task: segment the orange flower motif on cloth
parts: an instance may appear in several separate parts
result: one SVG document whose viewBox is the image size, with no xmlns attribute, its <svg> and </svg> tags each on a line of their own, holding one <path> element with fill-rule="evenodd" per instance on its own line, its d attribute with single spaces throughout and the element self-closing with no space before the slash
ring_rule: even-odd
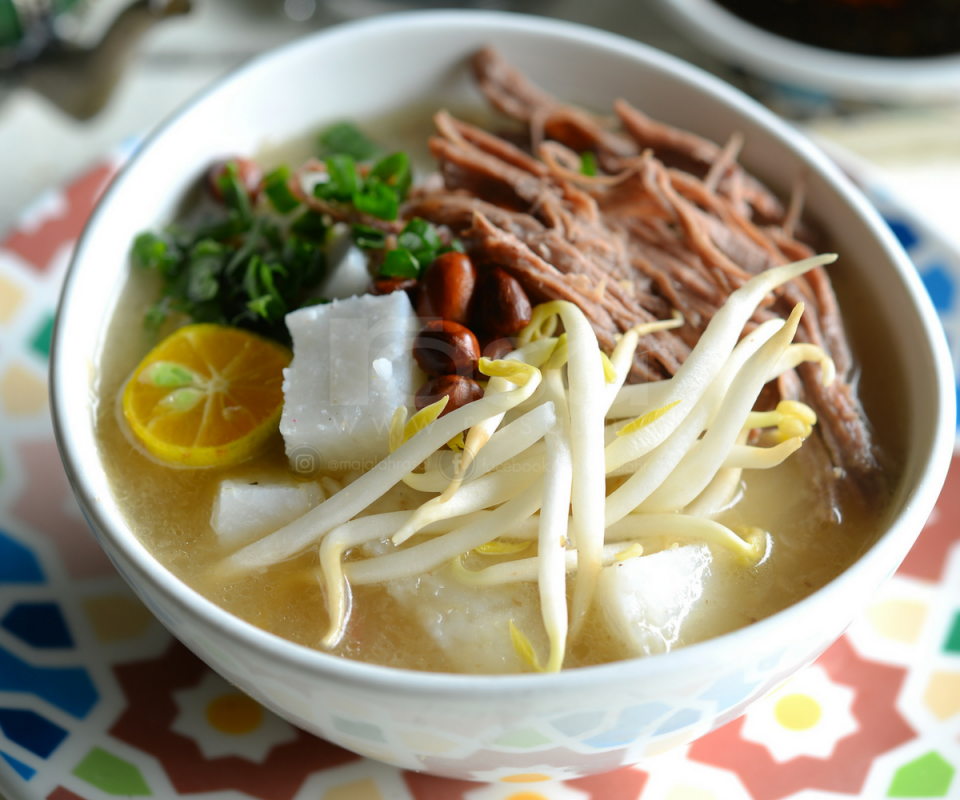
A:
<svg viewBox="0 0 960 800">
<path fill-rule="evenodd" d="M 856 732 L 859 726 L 850 709 L 856 694 L 852 688 L 833 682 L 821 667 L 813 665 L 800 673 L 771 695 L 753 706 L 747 711 L 741 733 L 742 738 L 765 746 L 777 763 L 784 763 L 800 756 L 808 756 L 825 759 L 830 758 L 840 740 Z"/>
<path fill-rule="evenodd" d="M 156 658 L 117 665 L 113 668 L 128 705 L 109 731 L 112 737 L 157 759 L 178 795 L 237 790 L 257 800 L 293 800 L 311 774 L 357 760 L 356 755 L 293 727 L 265 711 L 261 719 L 235 697 L 236 690 L 212 671 L 177 641 L 173 641 L 165 652 Z"/>
<path fill-rule="evenodd" d="M 590 800 L 590 793 L 570 786 L 564 783 L 553 783 L 547 788 L 533 784 L 515 785 L 500 783 L 492 783 L 485 785 L 480 785 L 464 794 L 464 800 Z"/>
<path fill-rule="evenodd" d="M 231 755 L 245 758 L 261 764 L 277 745 L 297 739 L 296 731 L 290 724 L 262 708 L 258 703 L 236 689 L 215 673 L 207 672 L 197 686 L 173 692 L 173 697 L 179 711 L 170 729 L 193 739 L 207 760 Z"/>
<path fill-rule="evenodd" d="M 907 671 L 901 667 L 873 662 L 861 657 L 845 636 L 831 646 L 806 673 L 801 674 L 740 718 L 690 744 L 687 759 L 735 772 L 754 800 L 780 800 L 807 789 L 838 793 L 860 794 L 875 758 L 911 740 L 916 734 L 897 709 L 897 700 Z M 813 741 L 821 729 L 831 741 L 826 746 Z M 826 707 L 838 703 L 841 711 Z M 826 756 L 816 753 L 828 748 Z"/>
</svg>

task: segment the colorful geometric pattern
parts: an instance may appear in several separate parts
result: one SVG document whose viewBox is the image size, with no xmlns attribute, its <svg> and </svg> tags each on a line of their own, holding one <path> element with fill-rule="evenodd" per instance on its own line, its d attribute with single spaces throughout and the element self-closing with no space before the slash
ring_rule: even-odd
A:
<svg viewBox="0 0 960 800">
<path fill-rule="evenodd" d="M 214 673 L 169 635 L 124 585 L 95 542 L 70 492 L 53 442 L 46 397 L 46 372 L 54 305 L 73 242 L 120 159 L 113 159 L 38 203 L 0 245 L 0 795 L 8 800 L 105 800 L 111 797 L 290 800 L 770 800 L 802 798 L 960 797 L 960 460 L 915 548 L 863 617 L 810 667 L 721 729 L 645 760 L 641 766 L 559 782 L 546 782 L 537 765 L 565 763 L 573 770 L 594 751 L 614 769 L 638 731 L 649 728 L 671 743 L 671 733 L 695 721 L 701 710 L 674 711 L 664 702 L 626 708 L 611 720 L 604 712 L 562 714 L 541 728 L 512 732 L 491 745 L 484 783 L 451 780 L 384 766 L 309 735 L 269 713 Z M 952 342 L 960 345 L 960 256 L 946 249 L 893 201 L 877 194 L 876 201 L 917 265 Z M 448 737 L 413 729 L 399 734 L 400 745 L 424 754 L 427 765 L 442 769 L 474 731 L 472 720 L 460 720 Z M 370 754 L 390 744 L 384 730 L 330 701 L 332 725 Z M 729 709 L 766 688 L 756 679 L 744 674 L 721 680 L 697 698 L 706 708 Z M 582 746 L 580 754 L 561 746 L 573 738 Z"/>
</svg>

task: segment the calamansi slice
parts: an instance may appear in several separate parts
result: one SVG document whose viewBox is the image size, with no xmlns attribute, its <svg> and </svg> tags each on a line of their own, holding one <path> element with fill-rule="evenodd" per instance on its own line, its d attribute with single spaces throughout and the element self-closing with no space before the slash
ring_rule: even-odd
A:
<svg viewBox="0 0 960 800">
<path fill-rule="evenodd" d="M 195 324 L 180 329 L 165 339 L 146 356 L 131 376 L 124 390 L 122 404 L 125 417 L 134 434 L 153 455 L 165 461 L 184 466 L 219 466 L 237 463 L 254 455 L 277 428 L 282 408 L 282 372 L 292 358 L 290 351 L 278 343 L 241 329 L 213 324 Z"/>
</svg>

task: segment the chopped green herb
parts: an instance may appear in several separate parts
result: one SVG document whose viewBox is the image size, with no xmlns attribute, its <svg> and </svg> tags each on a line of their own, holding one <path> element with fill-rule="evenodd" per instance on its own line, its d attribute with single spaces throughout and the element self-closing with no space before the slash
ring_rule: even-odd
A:
<svg viewBox="0 0 960 800">
<path fill-rule="evenodd" d="M 356 126 L 349 122 L 341 122 L 328 127 L 319 136 L 320 154 L 323 158 L 330 155 L 343 154 L 351 156 L 357 161 L 364 161 L 374 159 L 380 152 L 380 148 L 361 132 Z"/>
<path fill-rule="evenodd" d="M 361 224 L 354 224 L 352 228 L 352 236 L 357 246 L 363 249 L 384 249 L 386 242 L 385 233 L 377 228 Z"/>
<path fill-rule="evenodd" d="M 429 257 L 428 264 L 434 258 L 443 245 L 435 226 L 420 218 L 415 217 L 408 222 L 398 238 L 398 245 L 408 247 L 421 259 Z"/>
<path fill-rule="evenodd" d="M 373 166 L 364 178 L 356 167 L 356 157 L 349 152 L 339 152 L 325 159 L 327 170 L 323 180 L 314 187 L 314 195 L 324 200 L 342 203 L 352 203 L 359 212 L 381 219 L 390 220 L 396 219 L 399 207 L 410 187 L 412 180 L 408 157 L 405 153 L 399 152 L 388 155 Z"/>
<path fill-rule="evenodd" d="M 313 306 L 314 305 L 328 304 L 332 302 L 329 298 L 323 297 L 313 297 L 308 299 L 302 303 L 301 307 Z"/>
<path fill-rule="evenodd" d="M 252 215 L 252 210 L 249 195 L 240 174 L 238 166 L 236 161 L 228 161 L 225 165 L 223 172 L 217 177 L 217 185 L 223 198 L 223 203 L 243 220 L 249 220 Z"/>
<path fill-rule="evenodd" d="M 295 220 L 290 229 L 291 233 L 299 237 L 321 243 L 325 241 L 328 229 L 322 214 L 312 210 L 307 210 Z"/>
<path fill-rule="evenodd" d="M 169 298 L 163 298 L 148 309 L 144 317 L 144 327 L 153 331 L 157 330 L 167 318 L 172 309 L 169 306 Z"/>
<path fill-rule="evenodd" d="M 289 188 L 288 183 L 291 173 L 287 166 L 283 165 L 267 174 L 263 181 L 263 190 L 276 210 L 282 214 L 289 213 L 300 205 L 300 201 L 295 197 Z"/>
<path fill-rule="evenodd" d="M 383 183 L 367 181 L 363 192 L 354 193 L 352 200 L 356 209 L 361 212 L 380 219 L 389 220 L 396 219 L 399 207 L 397 195 L 394 189 Z"/>
<path fill-rule="evenodd" d="M 418 278 L 421 272 L 420 263 L 407 249 L 398 248 L 387 252 L 384 262 L 379 274 L 384 277 Z"/>
<path fill-rule="evenodd" d="M 283 249 L 282 263 L 286 264 L 290 272 L 287 282 L 288 288 L 284 291 L 285 296 L 289 297 L 308 289 L 317 284 L 325 274 L 327 265 L 326 256 L 321 244 L 296 237 L 292 237 Z"/>
<path fill-rule="evenodd" d="M 187 299 L 194 303 L 199 303 L 211 300 L 216 296 L 219 288 L 218 277 L 224 266 L 223 257 L 225 250 L 220 244 L 210 239 L 203 239 L 191 249 L 187 264 L 187 274 L 186 293 Z"/>
<path fill-rule="evenodd" d="M 419 278 L 438 255 L 451 250 L 463 251 L 463 245 L 455 238 L 449 247 L 444 247 L 436 227 L 421 218 L 412 218 L 397 237 L 397 248 L 388 252 L 379 273 L 383 277 Z M 357 231 L 358 226 L 354 226 L 354 241 L 360 240 Z"/>
<path fill-rule="evenodd" d="M 326 159 L 327 173 L 327 180 L 315 186 L 314 191 L 315 196 L 327 200 L 334 200 L 342 202 L 350 202 L 355 194 L 361 190 L 362 180 L 356 170 L 355 161 L 352 156 L 340 154 Z"/>
<path fill-rule="evenodd" d="M 368 180 L 376 179 L 394 189 L 398 200 L 404 199 L 412 183 L 412 176 L 409 163 L 409 158 L 405 152 L 396 152 L 379 161 L 371 170 Z"/>
<path fill-rule="evenodd" d="M 157 329 L 171 313 L 183 313 L 198 322 L 239 325 L 284 342 L 290 341 L 282 316 L 290 310 L 300 307 L 326 273 L 326 225 L 321 214 L 307 210 L 295 219 L 288 229 L 273 215 L 257 212 L 245 219 L 236 210 L 219 207 L 214 217 L 207 216 L 192 227 L 172 226 L 164 234 L 143 233 L 134 242 L 132 259 L 139 267 L 159 273 L 163 280 L 163 298 L 149 309 L 145 317 L 145 326 Z"/>
<path fill-rule="evenodd" d="M 597 173 L 597 164 L 595 154 L 591 151 L 587 151 L 581 154 L 581 165 L 580 169 L 581 173 L 587 176 L 595 176 Z"/>
<path fill-rule="evenodd" d="M 252 300 L 248 301 L 247 308 L 255 315 L 262 318 L 267 319 L 271 318 L 271 313 L 273 298 L 269 295 L 262 295 Z"/>
<path fill-rule="evenodd" d="M 278 314 L 282 315 L 287 312 L 287 306 L 277 288 L 273 279 L 274 275 L 285 277 L 286 272 L 280 264 L 274 264 L 260 263 L 260 281 L 265 290 L 274 301 L 274 305 Z"/>
<path fill-rule="evenodd" d="M 179 262 L 177 255 L 172 251 L 170 242 L 161 237 L 148 231 L 137 236 L 134 242 L 132 254 L 133 261 L 136 266 L 143 269 L 157 270 L 164 275 L 169 275 L 175 271 Z"/>
<path fill-rule="evenodd" d="M 263 179 L 263 198 L 255 207 L 241 177 L 237 161 L 230 161 L 215 180 L 224 203 L 191 224 L 172 225 L 162 233 L 143 233 L 134 241 L 132 259 L 138 267 L 158 273 L 162 279 L 162 298 L 145 313 L 145 325 L 157 329 L 173 312 L 188 315 L 194 320 L 242 326 L 288 343 L 290 337 L 282 320 L 285 314 L 308 303 L 325 302 L 314 294 L 327 269 L 326 247 L 329 236 L 329 220 L 321 213 L 305 207 L 290 189 L 291 170 L 284 165 L 272 171 Z M 401 151 L 381 157 L 381 150 L 355 126 L 345 122 L 333 125 L 319 136 L 326 169 L 313 191 L 315 196 L 333 204 L 350 204 L 367 217 L 394 221 L 412 182 L 409 157 Z M 439 253 L 446 251 L 435 228 L 422 220 L 411 220 L 400 236 L 402 246 L 386 254 L 381 274 L 417 278 Z M 354 240 L 363 250 L 385 249 L 387 240 L 385 233 L 373 226 L 355 224 L 351 232 Z"/>
</svg>

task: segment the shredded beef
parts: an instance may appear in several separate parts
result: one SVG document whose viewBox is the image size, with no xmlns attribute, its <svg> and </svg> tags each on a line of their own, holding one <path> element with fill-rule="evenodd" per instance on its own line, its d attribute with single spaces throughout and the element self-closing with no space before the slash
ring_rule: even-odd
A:
<svg viewBox="0 0 960 800">
<path fill-rule="evenodd" d="M 632 382 L 659 380 L 674 374 L 728 295 L 762 270 L 812 255 L 812 249 L 793 234 L 799 222 L 799 193 L 788 211 L 777 197 L 735 161 L 743 140 L 734 134 L 726 147 L 652 119 L 621 99 L 615 105 L 617 122 L 565 104 L 537 87 L 489 47 L 475 55 L 474 69 L 480 88 L 495 108 L 525 125 L 527 139 L 509 141 L 441 112 L 435 118 L 437 133 L 429 142 L 443 181 L 432 180 L 416 192 L 400 211 L 403 218 L 421 217 L 460 237 L 474 257 L 499 265 L 519 280 L 534 300 L 560 299 L 574 302 L 584 311 L 605 351 L 613 348 L 617 335 L 640 323 L 667 318 L 677 309 L 686 321 L 680 329 L 644 336 L 628 380 Z M 806 305 L 796 339 L 821 346 L 835 361 L 838 375 L 831 387 L 823 387 L 819 366 L 807 363 L 783 377 L 764 392 L 764 404 L 786 396 L 810 403 L 818 413 L 820 441 L 806 457 L 818 459 L 831 481 L 838 467 L 863 484 L 871 480 L 877 469 L 877 453 L 851 381 L 853 362 L 828 273 L 819 268 L 775 291 L 755 313 L 747 329 L 776 316 L 785 317 L 798 301 Z M 580 173 L 580 153 L 593 152 L 602 173 L 591 177 Z"/>
</svg>

